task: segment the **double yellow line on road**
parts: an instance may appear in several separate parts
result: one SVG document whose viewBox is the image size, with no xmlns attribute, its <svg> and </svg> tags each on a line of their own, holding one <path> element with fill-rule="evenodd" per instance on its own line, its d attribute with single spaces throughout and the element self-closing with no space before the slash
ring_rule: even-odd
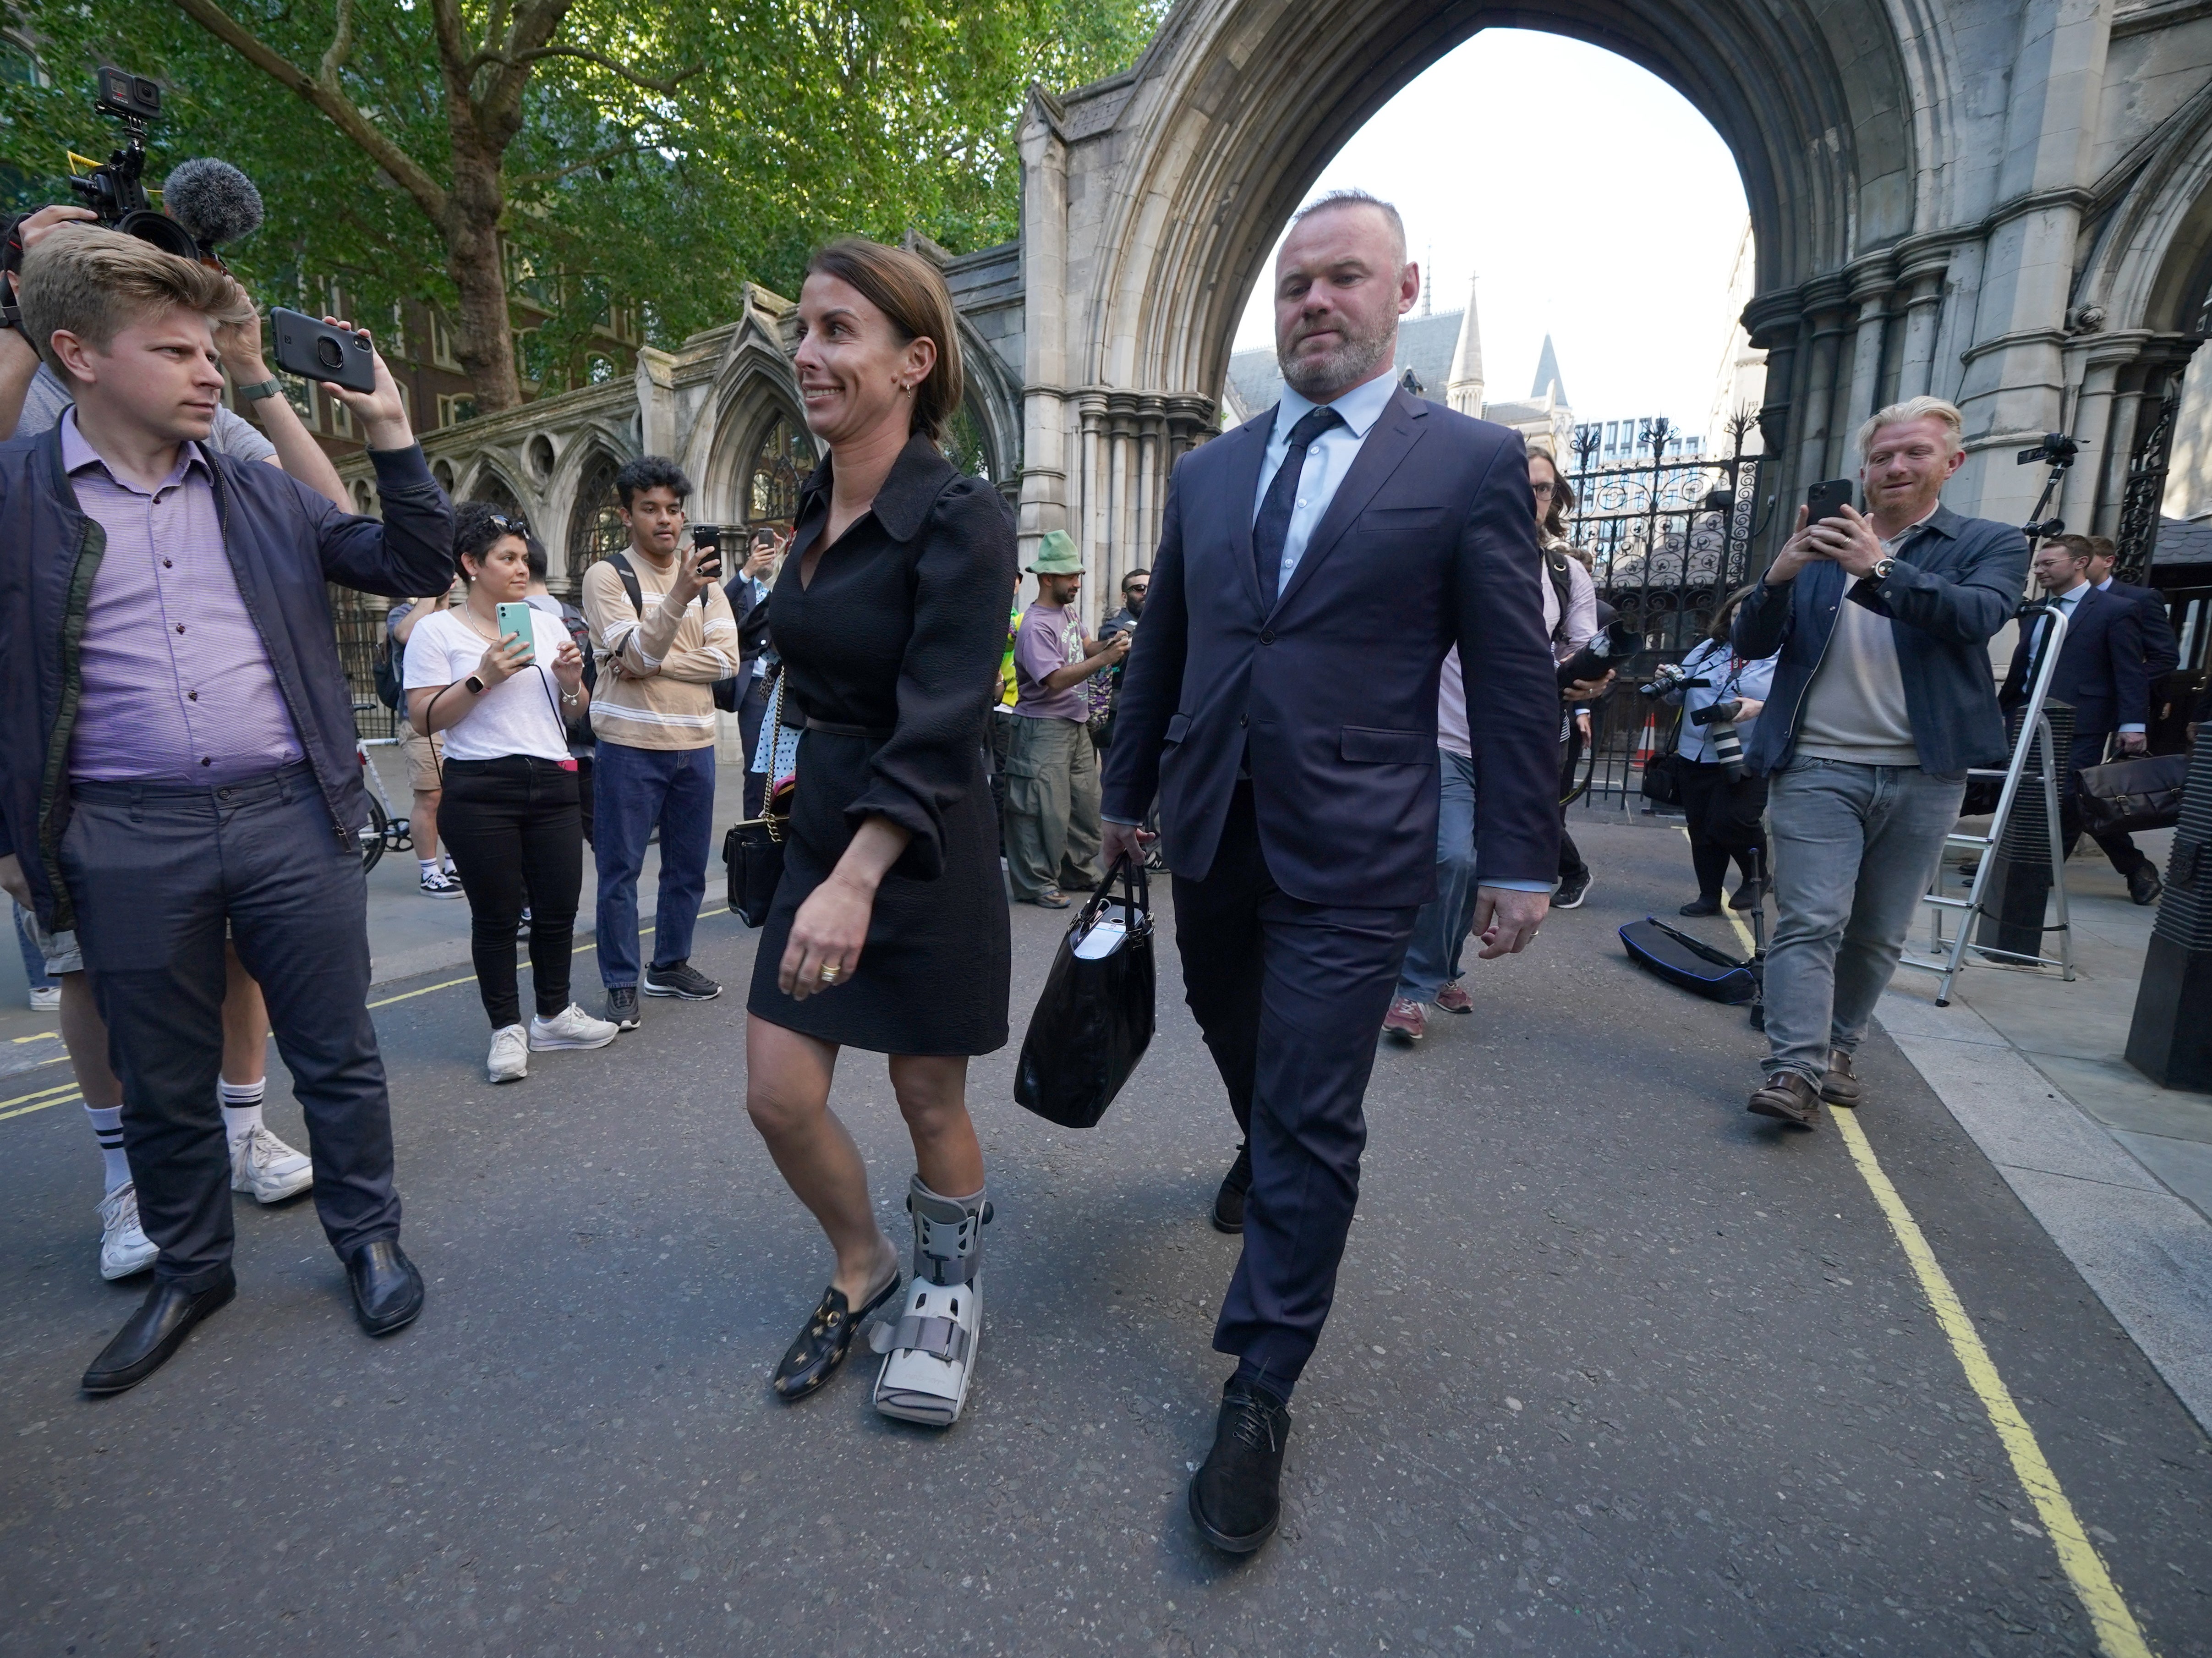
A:
<svg viewBox="0 0 2212 1658">
<path fill-rule="evenodd" d="M 2100 1554 L 2092 1544 L 2042 1450 L 1922 1230 L 1884 1170 L 1853 1110 L 1831 1110 L 1827 1114 L 1837 1126 L 1855 1166 L 1897 1240 L 1943 1333 L 2011 1463 L 2108 1658 L 2151 1658 L 2151 1649 Z M 1736 911 L 1723 909 L 1748 958 L 1756 948 L 1753 935 Z"/>
</svg>

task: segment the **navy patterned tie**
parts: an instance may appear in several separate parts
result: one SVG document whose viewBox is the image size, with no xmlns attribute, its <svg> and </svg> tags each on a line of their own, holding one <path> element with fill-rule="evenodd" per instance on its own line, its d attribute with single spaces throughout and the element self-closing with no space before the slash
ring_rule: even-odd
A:
<svg viewBox="0 0 2212 1658">
<path fill-rule="evenodd" d="M 1333 406 L 1314 408 L 1295 424 L 1290 436 L 1290 446 L 1261 502 L 1254 525 L 1255 561 L 1264 609 L 1272 609 L 1279 595 L 1283 552 L 1309 447 L 1322 434 L 1345 423 Z"/>
</svg>

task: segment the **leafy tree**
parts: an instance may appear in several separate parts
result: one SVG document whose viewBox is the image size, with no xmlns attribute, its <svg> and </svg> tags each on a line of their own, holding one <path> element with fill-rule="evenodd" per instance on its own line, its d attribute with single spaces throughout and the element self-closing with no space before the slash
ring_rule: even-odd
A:
<svg viewBox="0 0 2212 1658">
<path fill-rule="evenodd" d="M 960 252 L 1014 235 L 1020 183 L 1012 131 L 1028 82 L 1075 84 L 1127 65 L 1156 23 L 1161 0 L 20 0 L 18 21 L 39 43 L 49 83 L 0 82 L 0 165 L 52 181 L 64 148 L 104 154 L 109 140 L 89 110 L 92 66 L 111 61 L 161 80 L 166 95 L 154 174 L 188 154 L 218 155 L 255 178 L 270 210 L 265 229 L 229 256 L 249 283 L 283 289 L 332 278 L 370 308 L 419 298 L 453 320 L 455 346 L 482 411 L 511 406 L 521 395 L 509 296 L 519 287 L 550 315 L 527 345 L 532 375 L 558 374 L 616 301 L 642 303 L 651 338 L 665 344 L 728 314 L 743 277 L 791 290 L 810 245 L 838 230 L 895 239 L 911 227 Z"/>
</svg>

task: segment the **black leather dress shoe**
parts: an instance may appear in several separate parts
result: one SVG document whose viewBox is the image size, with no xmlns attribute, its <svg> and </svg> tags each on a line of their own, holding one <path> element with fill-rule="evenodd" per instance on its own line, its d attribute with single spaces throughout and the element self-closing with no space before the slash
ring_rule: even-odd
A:
<svg viewBox="0 0 2212 1658">
<path fill-rule="evenodd" d="M 81 1380 L 83 1391 L 95 1396 L 118 1393 L 137 1384 L 168 1361 L 195 1325 L 235 1297 L 235 1277 L 227 1267 L 217 1283 L 193 1294 L 169 1283 L 157 1281 L 140 1307 L 94 1361 Z"/>
<path fill-rule="evenodd" d="M 1279 1518 L 1280 1472 L 1291 1420 L 1285 1403 L 1265 1390 L 1232 1377 L 1224 1387 L 1213 1446 L 1189 1487 L 1189 1508 L 1202 1537 L 1215 1548 L 1243 1555 L 1258 1550 L 1276 1530 Z"/>
<path fill-rule="evenodd" d="M 2145 860 L 2125 877 L 2132 902 L 2140 906 L 2148 906 L 2157 902 L 2162 895 L 2162 882 L 2155 867 Z"/>
<path fill-rule="evenodd" d="M 361 1325 L 372 1336 L 386 1335 L 410 1323 L 421 1312 L 426 1293 L 422 1275 L 393 1240 L 383 1240 L 360 1246 L 346 1263 L 354 1302 Z"/>
<path fill-rule="evenodd" d="M 1230 1234 L 1241 1234 L 1243 1229 L 1247 1195 L 1253 1177 L 1249 1143 L 1242 1147 L 1218 1188 L 1211 1216 L 1212 1223 L 1217 1230 Z"/>
</svg>

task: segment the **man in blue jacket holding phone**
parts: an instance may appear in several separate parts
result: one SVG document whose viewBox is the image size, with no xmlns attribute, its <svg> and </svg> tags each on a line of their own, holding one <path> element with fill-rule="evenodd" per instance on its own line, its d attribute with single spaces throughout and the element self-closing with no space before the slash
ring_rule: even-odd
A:
<svg viewBox="0 0 2212 1658">
<path fill-rule="evenodd" d="M 357 829 L 367 814 L 325 582 L 395 596 L 441 589 L 450 567 L 451 510 L 414 441 L 398 392 L 380 357 L 371 393 L 333 390 L 364 430 L 386 515 L 382 523 L 348 513 L 271 466 L 240 462 L 206 448 L 223 387 L 216 328 L 249 316 L 222 273 L 103 228 L 57 229 L 26 254 L 17 289 L 25 334 L 70 387 L 75 405 L 52 430 L 0 445 L 0 883 L 27 902 L 50 931 L 75 927 L 125 1089 L 124 1134 L 145 1234 L 161 1247 L 148 1299 L 84 1374 L 86 1392 L 112 1394 L 142 1381 L 234 1293 L 229 1155 L 216 1101 L 227 934 L 266 996 L 276 1040 L 309 1125 L 317 1211 L 347 1271 L 359 1320 L 378 1336 L 411 1322 L 424 1299 L 422 1277 L 400 1250 L 388 1095 L 366 998 L 370 967 Z"/>
<path fill-rule="evenodd" d="M 1809 1129 L 1819 1125 L 1820 1103 L 1856 1107 L 1863 1094 L 1851 1058 L 1898 960 L 1907 930 L 1960 812 L 1968 768 L 2000 764 L 2008 751 L 1986 643 L 2016 611 L 2024 591 L 2028 549 L 2019 528 L 1954 514 L 1941 505 L 1940 491 L 1964 460 L 1960 411 L 1942 399 L 1923 396 L 1878 411 L 1856 435 L 1867 510 L 1844 504 L 1816 522 L 1801 508 L 1796 528 L 1736 615 L 1735 654 L 1751 660 L 1781 653 L 1745 762 L 1769 777 L 1778 923 L 1765 973 L 1766 1080 L 1749 1098 L 1749 1112 Z"/>
</svg>

